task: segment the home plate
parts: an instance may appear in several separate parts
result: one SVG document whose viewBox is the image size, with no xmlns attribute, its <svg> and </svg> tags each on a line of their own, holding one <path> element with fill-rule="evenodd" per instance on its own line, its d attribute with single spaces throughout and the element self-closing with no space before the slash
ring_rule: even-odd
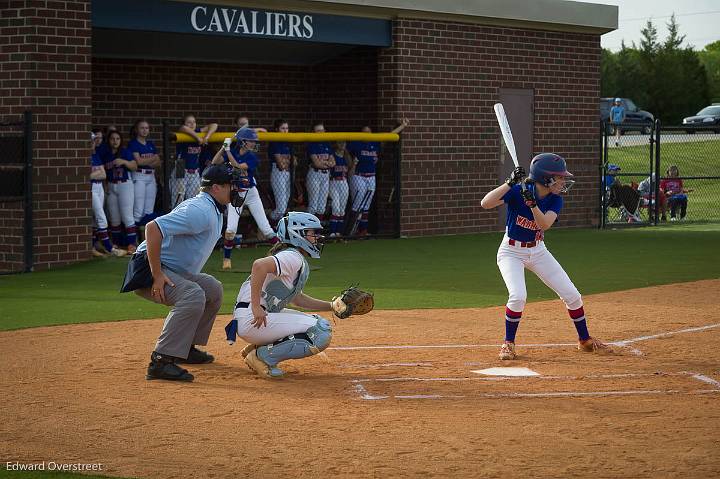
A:
<svg viewBox="0 0 720 479">
<path fill-rule="evenodd" d="M 471 370 L 472 373 L 494 376 L 540 376 L 540 374 L 528 368 L 524 367 L 495 367 L 479 370 Z"/>
</svg>

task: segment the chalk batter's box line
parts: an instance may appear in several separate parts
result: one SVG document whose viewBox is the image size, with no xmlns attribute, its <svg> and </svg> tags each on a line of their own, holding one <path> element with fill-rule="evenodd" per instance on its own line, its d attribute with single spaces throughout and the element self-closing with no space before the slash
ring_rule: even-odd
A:
<svg viewBox="0 0 720 479">
<path fill-rule="evenodd" d="M 340 351 L 367 350 L 387 350 L 410 349 L 457 349 L 480 348 L 497 348 L 500 344 L 495 343 L 493 344 L 458 344 L 436 345 L 381 345 L 359 346 L 341 346 L 328 348 L 329 350 Z M 720 323 L 710 325 L 683 329 L 621 340 L 608 343 L 610 345 L 627 348 L 635 354 L 642 353 L 629 345 L 639 342 L 681 334 L 699 332 L 717 328 L 720 328 Z M 537 344 L 524 344 L 518 345 L 518 347 L 531 348 L 558 348 L 563 347 L 576 346 L 578 343 L 539 343 Z"/>
<path fill-rule="evenodd" d="M 614 396 L 649 395 L 694 394 L 715 394 L 720 393 L 720 382 L 702 374 L 698 373 L 682 371 L 683 372 L 657 373 L 629 373 L 598 375 L 570 376 L 499 377 L 426 378 L 400 377 L 389 378 L 359 379 L 351 380 L 352 388 L 361 400 L 405 399 L 429 399 L 500 398 L 541 398 L 564 397 L 591 397 Z M 606 391 L 576 391 L 533 393 L 483 393 L 470 396 L 460 395 L 427 394 L 411 395 L 374 395 L 370 393 L 364 384 L 375 382 L 436 382 L 487 381 L 524 380 L 531 379 L 542 380 L 577 379 L 589 378 L 612 379 L 636 377 L 661 377 L 664 376 L 684 376 L 711 385 L 714 389 L 699 389 L 686 391 L 674 389 L 660 390 L 628 390 Z"/>
</svg>

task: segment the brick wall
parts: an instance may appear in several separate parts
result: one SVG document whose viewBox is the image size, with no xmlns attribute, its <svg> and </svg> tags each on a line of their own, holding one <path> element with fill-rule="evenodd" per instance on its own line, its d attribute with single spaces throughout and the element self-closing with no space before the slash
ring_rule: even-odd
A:
<svg viewBox="0 0 720 479">
<path fill-rule="evenodd" d="M 87 180 L 88 170 L 90 111 L 90 0 L 63 1 L 11 0 L 3 3 L 0 24 L 0 98 L 0 116 L 19 115 L 26 109 L 34 113 L 33 189 L 35 270 L 47 269 L 89 258 L 91 226 L 90 219 L 90 186 Z"/>
<path fill-rule="evenodd" d="M 597 184 L 596 164 L 599 153 L 597 141 L 597 100 L 599 93 L 600 41 L 597 35 L 538 31 L 443 22 L 397 19 L 394 25 L 394 46 L 379 53 L 379 115 L 388 119 L 406 113 L 413 123 L 404 136 L 402 181 L 403 185 L 402 232 L 407 235 L 470 233 L 497 229 L 497 211 L 483 211 L 480 206 L 481 197 L 498 184 L 497 167 L 500 137 L 492 107 L 498 101 L 500 88 L 534 89 L 535 98 L 534 152 L 551 151 L 565 156 L 578 182 L 567 199 L 561 218 L 563 226 L 588 226 L 594 221 Z"/>
</svg>

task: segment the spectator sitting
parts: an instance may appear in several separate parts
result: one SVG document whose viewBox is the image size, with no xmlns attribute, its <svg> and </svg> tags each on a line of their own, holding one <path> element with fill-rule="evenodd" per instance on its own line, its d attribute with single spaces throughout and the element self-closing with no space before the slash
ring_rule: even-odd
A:
<svg viewBox="0 0 720 479">
<path fill-rule="evenodd" d="M 649 207 L 650 215 L 652 221 L 654 209 L 652 208 L 654 197 L 654 186 L 656 179 L 655 173 L 652 173 L 649 177 L 642 181 L 638 186 L 638 191 L 642 196 L 643 199 Z M 661 217 L 662 221 L 667 221 L 666 213 L 667 203 L 667 199 L 663 190 L 659 188 L 658 200 L 659 198 L 658 209 L 662 216 Z"/>
<path fill-rule="evenodd" d="M 620 181 L 616 176 L 621 169 L 619 165 L 613 164 L 607 164 L 607 173 L 604 178 L 604 184 L 605 188 L 609 191 L 613 184 L 618 183 L 619 185 Z"/>
<path fill-rule="evenodd" d="M 677 211 L 680 210 L 680 220 L 684 220 L 687 212 L 687 197 L 686 193 L 690 191 L 683 188 L 683 181 L 679 177 L 679 171 L 677 166 L 673 165 L 666 170 L 667 177 L 660 182 L 660 190 L 663 191 L 667 198 L 668 206 L 670 207 L 671 215 L 670 221 L 677 221 Z"/>
</svg>

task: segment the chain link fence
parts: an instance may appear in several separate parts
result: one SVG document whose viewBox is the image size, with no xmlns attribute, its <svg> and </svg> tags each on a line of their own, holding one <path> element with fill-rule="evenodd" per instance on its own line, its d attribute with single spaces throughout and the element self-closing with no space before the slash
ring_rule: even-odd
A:
<svg viewBox="0 0 720 479">
<path fill-rule="evenodd" d="M 720 134 L 687 125 L 679 126 L 665 126 L 656 121 L 650 134 L 634 133 L 616 134 L 612 126 L 604 122 L 601 126 L 601 136 L 603 159 L 600 169 L 601 181 L 600 195 L 601 227 L 634 224 L 638 225 L 669 224 L 676 222 L 720 222 Z"/>
</svg>

